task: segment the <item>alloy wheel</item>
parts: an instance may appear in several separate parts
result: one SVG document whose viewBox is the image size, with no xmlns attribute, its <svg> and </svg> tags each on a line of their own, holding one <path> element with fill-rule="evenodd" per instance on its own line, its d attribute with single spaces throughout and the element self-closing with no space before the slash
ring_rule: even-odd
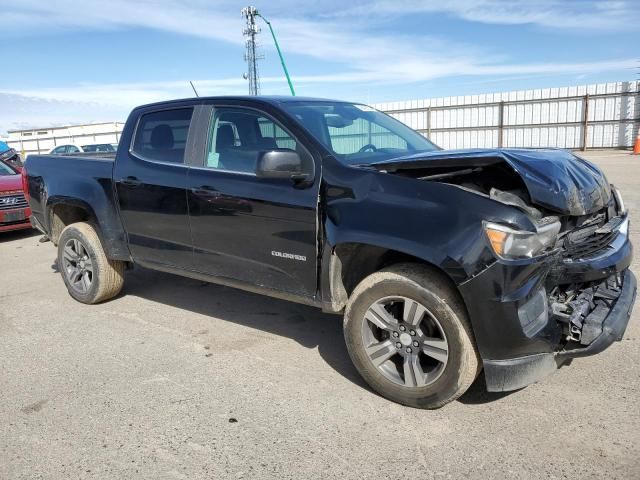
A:
<svg viewBox="0 0 640 480">
<path fill-rule="evenodd" d="M 94 272 L 91 258 L 85 246 L 78 239 L 71 239 L 66 242 L 63 252 L 63 267 L 65 276 L 72 288 L 80 293 L 86 293 L 91 287 Z"/>
<path fill-rule="evenodd" d="M 367 309 L 362 322 L 362 339 L 365 350 L 370 361 L 387 379 L 402 386 L 416 388 L 431 384 L 439 378 L 447 365 L 449 348 L 446 336 L 442 327 L 435 316 L 420 302 L 406 297 L 386 297 L 376 301 Z"/>
</svg>

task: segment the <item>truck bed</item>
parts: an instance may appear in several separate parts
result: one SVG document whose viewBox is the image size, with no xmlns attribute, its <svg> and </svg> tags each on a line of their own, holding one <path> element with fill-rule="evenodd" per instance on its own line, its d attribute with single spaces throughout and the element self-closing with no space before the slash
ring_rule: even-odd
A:
<svg viewBox="0 0 640 480">
<path fill-rule="evenodd" d="M 100 225 L 106 250 L 112 258 L 127 259 L 129 255 L 125 240 L 124 230 L 119 217 L 112 176 L 115 163 L 115 152 L 99 152 L 68 155 L 30 155 L 25 163 L 29 181 L 28 189 L 31 197 L 32 214 L 38 227 L 51 237 L 53 228 L 54 213 L 65 215 L 64 210 L 57 210 L 57 205 L 76 205 L 88 212 L 88 218 L 84 219 Z"/>
</svg>

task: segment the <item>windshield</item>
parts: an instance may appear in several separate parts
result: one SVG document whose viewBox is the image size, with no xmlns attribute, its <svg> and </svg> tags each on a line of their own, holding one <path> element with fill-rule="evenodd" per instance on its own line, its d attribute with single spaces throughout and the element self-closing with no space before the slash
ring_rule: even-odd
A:
<svg viewBox="0 0 640 480">
<path fill-rule="evenodd" d="M 365 105 L 334 102 L 311 101 L 309 102 L 284 102 L 281 107 L 296 119 L 341 162 L 348 165 L 364 165 L 412 154 L 440 149 L 422 135 L 389 116 Z"/>
<path fill-rule="evenodd" d="M 0 176 L 16 175 L 17 173 L 14 169 L 4 163 L 0 161 Z"/>
</svg>

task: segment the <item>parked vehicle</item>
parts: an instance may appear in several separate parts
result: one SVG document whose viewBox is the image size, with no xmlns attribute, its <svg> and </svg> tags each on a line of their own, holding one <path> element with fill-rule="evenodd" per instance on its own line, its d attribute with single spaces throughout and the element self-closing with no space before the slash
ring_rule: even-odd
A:
<svg viewBox="0 0 640 480">
<path fill-rule="evenodd" d="M 11 148 L 5 143 L 0 141 L 0 162 L 8 165 L 20 171 L 22 167 L 22 161 L 19 153 L 15 149 Z"/>
<path fill-rule="evenodd" d="M 629 268 L 632 258 L 628 215 L 620 194 L 597 167 L 567 151 L 507 149 L 445 151 L 395 119 L 363 105 L 316 99 L 268 97 L 221 97 L 164 102 L 135 108 L 127 121 L 117 153 L 113 158 L 30 156 L 25 166 L 34 224 L 58 246 L 58 265 L 70 295 L 81 302 L 94 304 L 116 296 L 123 285 L 125 268 L 133 264 L 257 292 L 344 314 L 345 344 L 358 371 L 373 389 L 390 399 L 414 407 L 437 408 L 460 396 L 484 369 L 489 391 L 514 390 L 535 382 L 576 358 L 598 353 L 623 337 L 635 298 L 636 280 Z"/>
<path fill-rule="evenodd" d="M 103 144 L 97 144 L 83 145 L 82 148 L 83 152 L 87 153 L 90 152 L 116 152 L 116 148 L 110 143 Z"/>
<path fill-rule="evenodd" d="M 4 162 L 0 162 L 0 232 L 18 230 L 32 228 L 29 219 L 31 212 L 23 191 L 23 182 L 19 171 L 14 167 Z"/>
<path fill-rule="evenodd" d="M 104 144 L 90 144 L 84 145 L 66 144 L 57 146 L 53 148 L 49 151 L 49 154 L 59 155 L 72 154 L 82 153 L 105 152 L 115 152 L 116 150 L 112 144 L 106 143 Z"/>
</svg>

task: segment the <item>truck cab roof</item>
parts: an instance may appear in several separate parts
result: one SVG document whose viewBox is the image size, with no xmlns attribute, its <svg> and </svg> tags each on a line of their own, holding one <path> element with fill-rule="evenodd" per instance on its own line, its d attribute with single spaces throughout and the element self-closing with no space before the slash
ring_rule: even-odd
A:
<svg viewBox="0 0 640 480">
<path fill-rule="evenodd" d="M 232 96 L 212 96 L 190 97 L 179 99 L 156 102 L 139 106 L 137 109 L 141 109 L 163 105 L 182 104 L 186 102 L 197 102 L 206 103 L 218 101 L 226 101 L 251 102 L 274 105 L 285 103 L 312 102 L 345 102 L 342 100 L 336 100 L 324 98 L 312 97 L 276 95 L 253 96 L 247 95 L 234 95 Z"/>
</svg>

